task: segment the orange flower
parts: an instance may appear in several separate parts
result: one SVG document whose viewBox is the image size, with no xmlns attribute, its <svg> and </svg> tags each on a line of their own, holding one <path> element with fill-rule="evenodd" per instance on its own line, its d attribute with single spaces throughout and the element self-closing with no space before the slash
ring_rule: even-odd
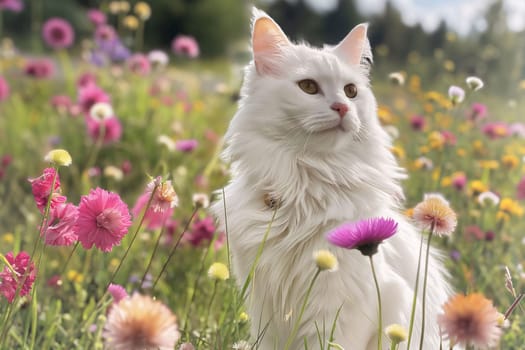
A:
<svg viewBox="0 0 525 350">
<path fill-rule="evenodd" d="M 442 334 L 453 344 L 459 344 L 466 347 L 473 346 L 476 348 L 487 348 L 495 346 L 498 342 L 501 334 L 501 330 L 498 325 L 499 313 L 490 300 L 486 299 L 482 294 L 474 293 L 465 296 L 459 294 L 449 299 L 443 307 L 443 314 L 438 316 L 438 321 Z"/>
<path fill-rule="evenodd" d="M 440 236 L 445 235 L 450 235 L 454 230 L 457 224 L 457 218 L 455 212 L 450 207 L 447 201 L 440 194 L 431 194 L 425 195 L 425 199 L 414 208 L 413 217 L 417 225 L 422 229 L 433 229 L 433 233 L 434 233 Z"/>
</svg>

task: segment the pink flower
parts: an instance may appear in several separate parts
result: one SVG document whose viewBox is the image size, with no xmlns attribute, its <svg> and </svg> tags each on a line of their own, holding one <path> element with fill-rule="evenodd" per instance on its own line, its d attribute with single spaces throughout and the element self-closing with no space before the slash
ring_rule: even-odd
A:
<svg viewBox="0 0 525 350">
<path fill-rule="evenodd" d="M 519 182 L 517 186 L 516 193 L 516 197 L 518 200 L 522 200 L 525 199 L 525 176 L 523 176 Z"/>
<path fill-rule="evenodd" d="M 425 128 L 426 124 L 426 121 L 423 116 L 417 115 L 413 115 L 410 120 L 410 124 L 413 130 L 417 131 L 421 131 Z"/>
<path fill-rule="evenodd" d="M 456 145 L 457 141 L 457 139 L 455 135 L 450 131 L 446 130 L 442 130 L 444 131 L 441 131 L 441 135 L 442 135 L 445 141 L 445 144 L 448 145 L 452 146 Z"/>
<path fill-rule="evenodd" d="M 377 252 L 379 244 L 384 240 L 394 235 L 397 231 L 398 224 L 392 218 L 372 218 L 354 222 L 350 222 L 343 224 L 329 232 L 327 235 L 327 240 L 334 245 L 348 249 L 358 249 L 364 255 L 371 256 Z"/>
<path fill-rule="evenodd" d="M 470 113 L 469 111 L 468 118 L 471 120 L 476 121 L 485 118 L 487 114 L 487 106 L 481 103 L 473 103 L 471 106 Z"/>
<path fill-rule="evenodd" d="M 10 92 L 10 88 L 7 82 L 4 77 L 0 76 L 0 102 L 6 100 L 8 97 Z"/>
<path fill-rule="evenodd" d="M 467 180 L 466 174 L 462 172 L 458 172 L 453 175 L 451 181 L 452 181 L 452 185 L 459 191 L 463 190 L 466 184 Z"/>
<path fill-rule="evenodd" d="M 88 84 L 78 89 L 78 102 L 82 110 L 85 114 L 89 114 L 91 107 L 96 103 L 101 102 L 110 103 L 110 98 L 108 94 L 101 88 L 94 84 Z"/>
<path fill-rule="evenodd" d="M 60 180 L 58 174 L 54 168 L 46 168 L 41 176 L 37 178 L 29 179 L 28 180 L 31 184 L 32 188 L 32 192 L 37 206 L 41 213 L 45 213 L 44 212 L 49 196 L 51 195 L 50 209 L 54 209 L 58 204 L 66 202 L 66 197 L 61 195 L 60 194 Z M 56 177 L 54 186 L 52 189 L 53 179 L 56 173 Z"/>
<path fill-rule="evenodd" d="M 9 10 L 13 12 L 18 12 L 22 11 L 23 7 L 24 7 L 22 1 L 20 0 L 0 0 L 0 11 L 3 10 Z"/>
<path fill-rule="evenodd" d="M 102 137 L 100 133 L 103 132 L 103 144 L 109 144 L 120 140 L 122 133 L 122 126 L 118 118 L 114 117 L 115 116 L 111 117 L 101 120 L 90 116 L 86 118 L 86 122 L 87 130 L 88 134 L 94 142 L 97 142 L 100 137 Z"/>
<path fill-rule="evenodd" d="M 31 77 L 38 79 L 43 79 L 51 77 L 54 73 L 55 68 L 53 62 L 48 59 L 32 59 L 25 63 L 24 70 L 25 74 Z"/>
<path fill-rule="evenodd" d="M 207 244 L 213 239 L 216 234 L 218 234 L 216 241 L 215 249 L 219 249 L 223 245 L 225 236 L 224 233 L 217 233 L 213 218 L 210 215 L 202 219 L 196 219 L 192 225 L 191 231 L 183 236 L 183 242 L 191 244 L 193 246 L 197 247 L 203 244 Z"/>
<path fill-rule="evenodd" d="M 166 220 L 172 216 L 174 209 L 178 204 L 178 197 L 172 186 L 171 181 L 167 181 L 161 182 L 161 178 L 157 178 L 147 186 L 146 190 L 139 198 L 132 211 L 134 216 L 138 217 L 144 209 L 150 199 L 156 184 L 157 186 L 150 205 L 144 214 L 148 229 L 156 229 L 162 227 Z"/>
<path fill-rule="evenodd" d="M 523 138 L 525 138 L 525 125 L 524 123 L 516 122 L 511 124 L 510 123 L 509 129 L 510 130 L 508 130 L 511 135 Z"/>
<path fill-rule="evenodd" d="M 90 191 L 89 195 L 82 195 L 78 209 L 79 213 L 77 222 L 75 229 L 79 241 L 85 249 L 89 249 L 94 245 L 101 250 L 105 252 L 110 252 L 115 245 L 119 245 L 122 239 L 127 234 L 128 229 L 131 225 L 131 219 L 127 205 L 123 202 L 118 194 L 106 191 L 99 188 Z"/>
<path fill-rule="evenodd" d="M 15 275 L 6 265 L 0 274 L 0 293 L 3 294 L 11 304 L 14 300 L 17 289 L 19 288 L 19 295 L 22 296 L 27 295 L 30 291 L 33 283 L 36 277 L 36 274 L 34 270 L 34 263 L 30 262 L 30 257 L 26 252 L 22 251 L 15 258 L 12 252 L 7 253 L 5 257 L 15 272 Z"/>
<path fill-rule="evenodd" d="M 120 285 L 111 283 L 108 287 L 108 292 L 112 295 L 114 303 L 118 303 L 129 296 L 126 290 Z"/>
<path fill-rule="evenodd" d="M 51 105 L 56 109 L 59 114 L 63 115 L 69 112 L 70 108 L 74 105 L 73 104 L 70 97 L 66 95 L 57 95 L 52 97 L 51 101 Z"/>
<path fill-rule="evenodd" d="M 97 27 L 101 25 L 106 23 L 106 15 L 101 11 L 97 9 L 90 9 L 87 14 L 89 21 Z"/>
<path fill-rule="evenodd" d="M 95 40 L 99 42 L 110 42 L 116 39 L 117 35 L 115 30 L 112 26 L 104 24 L 97 27 L 94 36 L 95 36 Z"/>
<path fill-rule="evenodd" d="M 178 35 L 173 39 L 172 44 L 172 50 L 176 55 L 186 56 L 190 58 L 195 58 L 199 56 L 199 47 L 197 42 L 192 36 Z"/>
<path fill-rule="evenodd" d="M 151 68 L 150 62 L 146 56 L 142 54 L 135 54 L 128 58 L 127 63 L 127 64 L 129 68 L 132 72 L 142 76 L 146 75 L 150 72 Z"/>
<path fill-rule="evenodd" d="M 198 145 L 198 141 L 194 139 L 190 139 L 186 140 L 181 140 L 176 142 L 176 149 L 180 151 L 188 153 L 194 150 Z"/>
<path fill-rule="evenodd" d="M 88 86 L 89 85 L 97 85 L 97 78 L 94 73 L 86 72 L 81 74 L 78 78 L 76 83 L 78 88 L 84 88 Z"/>
<path fill-rule="evenodd" d="M 508 136 L 509 134 L 509 129 L 507 123 L 503 122 L 492 122 L 485 124 L 482 128 L 482 132 L 486 135 L 491 139 L 495 139 Z"/>
<path fill-rule="evenodd" d="M 72 27 L 70 23 L 65 20 L 61 18 L 51 18 L 45 22 L 43 28 L 42 33 L 44 40 L 46 44 L 55 49 L 61 49 L 70 47 L 73 44 L 75 35 Z"/>
<path fill-rule="evenodd" d="M 41 236 L 43 236 L 46 244 L 56 246 L 68 246 L 77 241 L 77 236 L 74 229 L 78 216 L 78 208 L 74 205 L 70 203 L 61 203 L 54 208 L 51 212 L 50 218 L 48 221 L 48 225 L 46 229 L 42 231 Z"/>
</svg>

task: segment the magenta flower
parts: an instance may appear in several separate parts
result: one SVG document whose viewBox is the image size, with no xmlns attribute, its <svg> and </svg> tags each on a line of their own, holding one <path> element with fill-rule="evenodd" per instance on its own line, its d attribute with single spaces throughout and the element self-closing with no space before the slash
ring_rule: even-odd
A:
<svg viewBox="0 0 525 350">
<path fill-rule="evenodd" d="M 190 139 L 186 140 L 181 140 L 176 142 L 176 149 L 180 151 L 188 153 L 194 150 L 198 145 L 198 141 L 194 139 Z"/>
<path fill-rule="evenodd" d="M 78 216 L 78 208 L 74 205 L 70 203 L 61 203 L 54 208 L 51 212 L 50 218 L 48 221 L 48 226 L 42 231 L 41 236 L 43 236 L 46 244 L 56 246 L 68 246 L 76 242 L 78 237 L 74 230 Z"/>
<path fill-rule="evenodd" d="M 112 42 L 113 41 L 117 38 L 117 34 L 115 30 L 112 26 L 105 24 L 104 24 L 97 27 L 94 35 L 95 39 L 99 44 L 104 43 Z"/>
<path fill-rule="evenodd" d="M 89 249 L 94 245 L 104 252 L 110 252 L 115 245 L 119 245 L 122 239 L 127 234 L 128 229 L 131 225 L 131 217 L 129 213 L 127 205 L 123 202 L 118 194 L 106 191 L 100 188 L 96 188 L 91 190 L 89 194 L 81 197 L 80 203 L 78 209 L 78 219 L 75 228 L 75 232 L 78 236 L 78 240 L 85 249 Z"/>
<path fill-rule="evenodd" d="M 45 22 L 43 28 L 42 32 L 43 38 L 47 45 L 55 49 L 61 49 L 70 47 L 73 44 L 75 35 L 74 36 L 74 31 L 70 23 L 64 19 L 55 17 L 50 19 Z"/>
<path fill-rule="evenodd" d="M 378 245 L 384 240 L 394 235 L 397 231 L 398 224 L 392 218 L 370 218 L 355 222 L 351 222 L 345 223 L 334 229 L 327 234 L 327 240 L 334 245 L 348 249 L 358 249 L 364 255 L 371 256 L 377 253 Z"/>
<path fill-rule="evenodd" d="M 8 10 L 14 12 L 18 12 L 22 11 L 23 7 L 24 7 L 22 1 L 20 0 L 0 0 L 0 11 L 3 10 Z"/>
<path fill-rule="evenodd" d="M 509 128 L 507 123 L 503 122 L 489 122 L 482 127 L 482 132 L 491 139 L 496 139 L 508 136 L 509 134 Z"/>
<path fill-rule="evenodd" d="M 446 130 L 444 130 L 440 132 L 443 137 L 444 141 L 445 139 L 445 144 L 448 145 L 453 146 L 457 144 L 457 139 L 455 135 L 450 131 Z"/>
<path fill-rule="evenodd" d="M 81 74 L 78 78 L 76 82 L 78 88 L 84 88 L 88 86 L 89 85 L 97 85 L 97 79 L 96 75 L 90 72 L 86 72 Z"/>
<path fill-rule="evenodd" d="M 66 201 L 66 197 L 60 194 L 60 180 L 58 174 L 54 168 L 46 168 L 41 176 L 37 178 L 29 179 L 28 180 L 31 184 L 32 188 L 32 192 L 37 206 L 41 213 L 44 213 L 47 202 L 50 195 L 51 195 L 51 199 L 50 208 L 52 210 L 58 205 Z M 56 173 L 55 183 L 52 189 L 53 179 Z"/>
<path fill-rule="evenodd" d="M 525 199 L 525 176 L 523 176 L 519 182 L 517 186 L 516 193 L 516 197 L 518 200 L 522 200 Z"/>
<path fill-rule="evenodd" d="M 7 253 L 5 257 L 15 272 L 15 275 L 6 265 L 0 274 L 0 293 L 4 295 L 10 304 L 13 302 L 17 290 L 19 287 L 19 295 L 22 296 L 27 295 L 30 291 L 33 283 L 36 277 L 36 274 L 34 270 L 34 263 L 32 263 L 30 257 L 26 252 L 22 251 L 14 257 L 12 252 Z"/>
<path fill-rule="evenodd" d="M 55 69 L 54 65 L 52 61 L 48 59 L 33 59 L 25 63 L 24 69 L 24 73 L 29 76 L 38 79 L 43 79 L 51 77 L 54 73 Z"/>
<path fill-rule="evenodd" d="M 487 114 L 487 106 L 481 103 L 472 103 L 470 111 L 468 117 L 470 120 L 475 121 L 485 118 Z"/>
<path fill-rule="evenodd" d="M 10 88 L 5 78 L 0 75 L 0 102 L 1 102 L 7 99 L 9 95 L 10 92 Z"/>
<path fill-rule="evenodd" d="M 90 9 L 87 14 L 88 18 L 91 23 L 97 27 L 106 23 L 106 15 L 101 11 L 97 9 Z"/>
<path fill-rule="evenodd" d="M 119 141 L 122 135 L 122 126 L 119 119 L 113 116 L 102 120 L 88 116 L 86 119 L 87 132 L 91 139 L 95 142 L 97 142 L 101 136 L 104 144 L 108 144 L 113 143 Z M 103 135 L 100 133 L 103 132 Z"/>
<path fill-rule="evenodd" d="M 89 114 L 91 107 L 96 103 L 101 102 L 110 103 L 111 100 L 109 95 L 102 89 L 94 84 L 90 83 L 78 89 L 78 102 L 82 110 L 85 114 Z"/>
<path fill-rule="evenodd" d="M 465 174 L 465 173 L 460 172 L 453 175 L 451 180 L 452 182 L 453 187 L 460 191 L 464 189 L 467 182 L 467 178 Z"/>
<path fill-rule="evenodd" d="M 130 70 L 131 71 L 136 74 L 144 76 L 145 75 L 149 74 L 151 67 L 150 63 L 148 59 L 145 55 L 141 54 L 135 54 L 128 58 L 127 63 L 128 66 Z"/>
<path fill-rule="evenodd" d="M 120 285 L 111 283 L 108 287 L 108 291 L 111 295 L 113 299 L 114 303 L 118 303 L 129 296 L 126 290 Z"/>
<path fill-rule="evenodd" d="M 410 118 L 410 124 L 413 130 L 418 131 L 422 131 L 425 127 L 426 125 L 426 121 L 423 116 L 417 115 L 415 115 Z"/>
<path fill-rule="evenodd" d="M 199 46 L 196 40 L 191 36 L 182 35 L 178 35 L 173 39 L 172 44 L 172 50 L 176 55 L 186 56 L 190 58 L 195 58 L 199 56 Z"/>
<path fill-rule="evenodd" d="M 217 233 L 217 230 L 214 224 L 214 220 L 210 215 L 202 219 L 196 219 L 192 225 L 190 232 L 185 234 L 182 239 L 183 243 L 188 243 L 195 247 L 197 247 L 203 244 L 207 244 L 213 239 L 216 234 L 218 235 L 216 242 L 215 249 L 219 249 L 224 243 L 225 236 L 224 233 Z"/>
<path fill-rule="evenodd" d="M 51 104 L 54 109 L 60 114 L 63 115 L 69 112 L 73 104 L 70 97 L 66 95 L 56 95 L 51 98 Z"/>
<path fill-rule="evenodd" d="M 147 228 L 152 230 L 162 227 L 168 219 L 172 216 L 174 209 L 178 204 L 178 197 L 170 181 L 161 182 L 160 177 L 148 184 L 145 191 L 138 199 L 132 211 L 133 215 L 137 217 L 141 214 L 150 199 L 156 183 L 158 183 L 150 205 L 144 214 L 145 220 L 147 224 Z"/>
</svg>

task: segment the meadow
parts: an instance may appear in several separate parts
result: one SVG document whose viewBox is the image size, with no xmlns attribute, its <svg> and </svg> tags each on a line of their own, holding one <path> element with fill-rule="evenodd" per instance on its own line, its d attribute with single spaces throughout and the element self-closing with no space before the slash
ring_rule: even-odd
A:
<svg viewBox="0 0 525 350">
<path fill-rule="evenodd" d="M 186 38 L 180 46 L 173 44 L 173 52 L 123 53 L 108 45 L 108 35 L 117 35 L 106 28 L 107 32 L 94 28 L 88 49 L 80 50 L 77 44 L 60 45 L 45 39 L 48 49 L 37 57 L 17 50 L 16 43 L 4 39 L 1 49 L 0 68 L 0 349 L 110 349 L 107 339 L 109 317 L 116 295 L 140 293 L 149 307 L 161 307 L 161 317 L 144 320 L 172 333 L 158 336 L 182 349 L 245 349 L 258 348 L 249 335 L 249 319 L 242 306 L 245 297 L 230 274 L 227 232 L 218 232 L 205 207 L 228 180 L 228 166 L 220 157 L 221 137 L 235 111 L 243 62 L 199 60 L 197 43 Z M 394 140 L 392 151 L 408 174 L 405 188 L 407 217 L 427 193 L 440 193 L 448 200 L 458 219 L 456 230 L 448 237 L 433 237 L 433 243 L 440 247 L 454 287 L 459 293 L 483 293 L 504 316 L 498 349 L 521 349 L 525 343 L 523 307 L 513 305 L 524 289 L 525 124 L 521 122 L 524 107 L 525 80 L 510 97 L 493 95 L 489 87 L 469 86 L 466 75 L 444 64 L 441 79 L 435 80 L 404 67 L 391 67 L 387 57 L 379 57 L 371 81 L 379 103 L 378 116 Z M 85 235 L 86 226 L 74 229 L 77 220 L 96 206 L 104 208 L 103 197 L 118 203 L 119 213 L 107 212 L 107 220 L 117 214 L 120 233 L 107 240 L 90 241 Z M 173 322 L 178 328 L 181 337 L 173 336 Z M 95 230 L 111 229 L 103 221 Z"/>
</svg>

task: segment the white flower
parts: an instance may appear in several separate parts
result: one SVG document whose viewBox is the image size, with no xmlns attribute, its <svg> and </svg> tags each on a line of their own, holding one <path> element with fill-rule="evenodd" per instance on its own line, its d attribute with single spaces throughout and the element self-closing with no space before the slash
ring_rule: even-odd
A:
<svg viewBox="0 0 525 350">
<path fill-rule="evenodd" d="M 388 75 L 391 82 L 397 85 L 404 85 L 405 81 L 405 78 L 403 74 L 399 72 L 393 72 Z"/>
<path fill-rule="evenodd" d="M 115 166 L 109 165 L 104 168 L 104 176 L 112 178 L 117 181 L 121 181 L 123 178 L 123 171 L 119 168 Z"/>
<path fill-rule="evenodd" d="M 167 54 L 164 51 L 160 50 L 154 50 L 148 53 L 148 59 L 153 66 L 161 68 L 162 67 L 166 66 L 169 62 L 169 58 Z"/>
<path fill-rule="evenodd" d="M 206 208 L 208 207 L 210 203 L 208 195 L 203 193 L 197 193 L 193 194 L 192 200 L 195 206 L 201 208 Z"/>
<path fill-rule="evenodd" d="M 470 76 L 466 78 L 466 82 L 468 86 L 471 90 L 476 91 L 482 88 L 483 88 L 484 84 L 482 80 L 479 78 L 475 76 Z"/>
<path fill-rule="evenodd" d="M 252 348 L 251 344 L 244 340 L 242 340 L 233 344 L 232 349 L 235 350 L 248 350 L 252 349 Z"/>
<path fill-rule="evenodd" d="M 173 152 L 174 151 L 176 150 L 176 144 L 174 140 L 168 136 L 166 135 L 159 135 L 157 139 L 157 143 L 158 143 L 165 146 L 168 150 Z"/>
<path fill-rule="evenodd" d="M 461 88 L 457 86 L 453 85 L 449 87 L 448 93 L 449 97 L 454 105 L 460 103 L 464 100 L 465 96 L 465 91 Z"/>
<path fill-rule="evenodd" d="M 485 191 L 487 192 L 482 192 L 478 197 L 477 199 L 479 204 L 483 206 L 489 204 L 493 206 L 497 206 L 498 205 L 500 200 L 499 196 L 494 193 L 490 191 Z"/>
<path fill-rule="evenodd" d="M 93 105 L 90 109 L 89 113 L 91 117 L 101 121 L 109 118 L 115 115 L 112 107 L 110 104 L 103 102 L 98 102 Z"/>
</svg>

